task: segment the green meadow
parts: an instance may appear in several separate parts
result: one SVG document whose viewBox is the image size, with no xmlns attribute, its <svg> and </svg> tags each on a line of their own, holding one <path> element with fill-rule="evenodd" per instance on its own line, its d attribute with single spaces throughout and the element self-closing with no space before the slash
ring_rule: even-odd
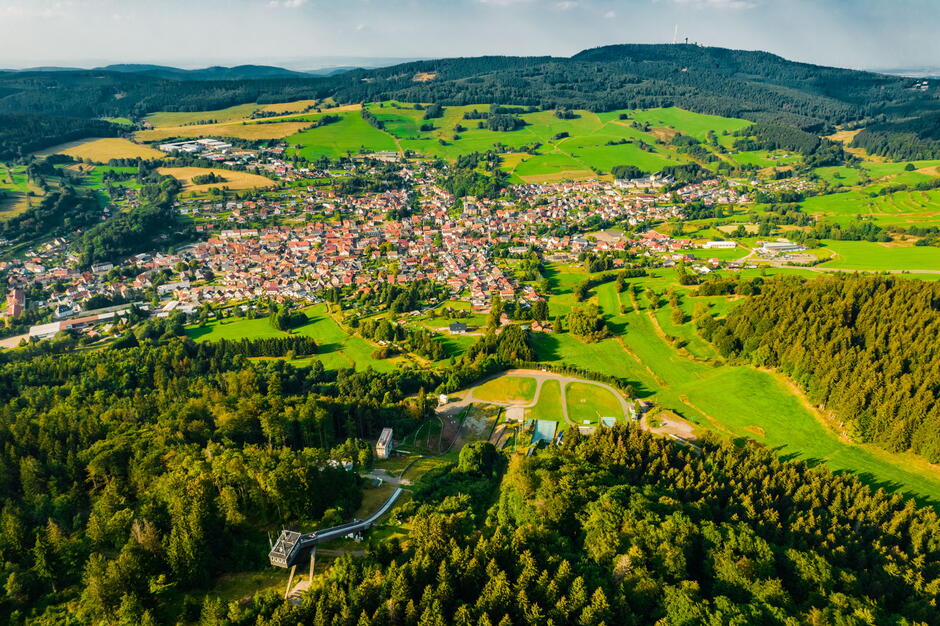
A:
<svg viewBox="0 0 940 626">
<path fill-rule="evenodd" d="M 546 182 L 593 177 L 610 171 L 616 165 L 633 164 L 645 171 L 658 171 L 667 166 L 691 161 L 667 145 L 660 145 L 656 131 L 645 132 L 632 127 L 632 120 L 703 138 L 710 129 L 720 134 L 746 127 L 751 122 L 694 113 L 673 108 L 638 111 L 616 111 L 599 114 L 587 111 L 576 111 L 574 119 L 559 119 L 552 110 L 518 114 L 527 124 L 513 132 L 499 132 L 479 127 L 480 120 L 464 119 L 464 115 L 472 111 L 488 112 L 489 105 L 447 106 L 441 118 L 424 120 L 424 109 L 416 109 L 414 104 L 388 101 L 366 105 L 369 111 L 384 124 L 381 131 L 365 123 L 358 111 L 340 112 L 341 122 L 300 132 L 285 139 L 292 150 L 312 159 L 322 156 L 337 157 L 364 151 L 411 151 L 426 156 L 454 160 L 460 155 L 497 148 L 516 150 L 503 164 L 514 182 Z M 421 130 L 422 125 L 431 125 L 429 129 Z M 532 152 L 520 151 L 524 146 Z M 317 116 L 303 116 L 312 120 Z"/>
<path fill-rule="evenodd" d="M 38 196 L 42 195 L 41 190 L 27 180 L 26 166 L 16 166 L 4 164 L 0 164 L 0 222 L 13 217 L 27 210 L 30 206 L 31 200 L 28 193 L 32 192 Z M 33 203 L 39 203 L 39 197 L 31 199 Z"/>
<path fill-rule="evenodd" d="M 901 246 L 861 241 L 828 241 L 824 242 L 825 249 L 835 253 L 834 259 L 819 266 L 823 268 L 879 271 L 888 270 L 925 270 L 940 272 L 940 248 L 928 246 L 919 247 L 911 246 Z"/>
<path fill-rule="evenodd" d="M 753 123 L 746 120 L 694 113 L 675 107 L 665 108 L 640 110 L 631 112 L 630 117 L 640 123 L 647 123 L 653 126 L 666 126 L 701 140 L 705 140 L 707 133 L 711 130 L 717 134 L 734 132 L 749 127 Z"/>
<path fill-rule="evenodd" d="M 394 138 L 387 133 L 373 127 L 366 122 L 358 111 L 339 113 L 341 120 L 337 122 L 298 133 L 283 139 L 291 148 L 292 153 L 298 153 L 309 159 L 314 160 L 321 157 L 337 158 L 362 152 L 399 151 L 399 147 Z M 308 116 L 314 118 L 319 116 Z"/>
<path fill-rule="evenodd" d="M 595 289 L 592 297 L 601 307 L 616 336 L 596 343 L 584 343 L 567 333 L 559 335 L 535 335 L 532 340 L 539 359 L 558 364 L 565 363 L 621 377 L 633 385 L 639 397 L 655 401 L 701 428 L 735 439 L 750 438 L 775 449 L 789 457 L 824 463 L 835 470 L 854 472 L 868 483 L 909 492 L 924 497 L 940 500 L 940 477 L 927 470 L 921 472 L 908 456 L 887 453 L 875 448 L 842 442 L 812 412 L 811 408 L 776 374 L 744 366 L 726 365 L 715 359 L 714 349 L 698 337 L 690 321 L 673 325 L 670 305 L 665 304 L 656 312 L 650 305 L 650 289 L 661 295 L 672 286 L 680 295 L 680 306 L 689 318 L 699 302 L 715 315 L 724 315 L 733 303 L 721 297 L 702 298 L 691 295 L 691 290 L 677 285 L 672 272 L 656 271 L 653 276 L 629 281 L 641 283 L 635 309 L 629 291 L 617 295 L 612 282 Z M 568 268 L 565 273 L 576 277 L 556 277 L 557 282 L 577 282 L 587 275 Z M 812 276 L 812 272 L 767 270 L 766 274 L 785 273 Z M 681 348 L 666 339 L 667 334 L 685 342 Z M 743 275 L 758 275 L 756 269 Z"/>
<path fill-rule="evenodd" d="M 319 304 L 304 310 L 310 321 L 305 325 L 294 330 L 294 334 L 307 335 L 317 342 L 317 353 L 311 357 L 293 360 L 293 365 L 304 366 L 308 365 L 314 360 L 321 361 L 324 367 L 332 370 L 350 368 L 362 370 L 370 367 L 379 371 L 392 371 L 405 359 L 374 359 L 371 355 L 375 349 L 373 345 L 359 337 L 349 335 L 326 313 L 326 304 Z M 288 336 L 288 333 L 273 328 L 267 318 L 250 319 L 232 318 L 224 320 L 210 322 L 203 326 L 193 326 L 186 329 L 186 334 L 197 342 L 206 341 L 256 339 Z"/>
</svg>

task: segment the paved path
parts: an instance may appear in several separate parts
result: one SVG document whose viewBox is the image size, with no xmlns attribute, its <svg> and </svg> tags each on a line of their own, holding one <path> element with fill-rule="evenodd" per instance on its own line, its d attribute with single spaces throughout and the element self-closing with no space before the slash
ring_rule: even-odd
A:
<svg viewBox="0 0 940 626">
<path fill-rule="evenodd" d="M 516 369 L 503 372 L 487 378 L 465 392 L 462 398 L 453 404 L 462 406 L 475 401 L 477 402 L 507 407 L 528 408 L 534 407 L 538 402 L 544 382 L 548 380 L 557 380 L 561 388 L 561 399 L 562 413 L 565 420 L 569 425 L 578 426 L 570 418 L 567 405 L 566 389 L 569 383 L 579 383 L 597 386 L 609 391 L 619 400 L 624 417 L 628 419 L 631 414 L 628 403 L 621 392 L 612 386 L 604 383 L 566 375 L 541 370 Z M 532 402 L 527 403 L 501 402 L 485 400 L 475 400 L 474 395 L 475 388 L 487 382 L 504 376 L 527 377 L 536 379 L 536 387 Z"/>
</svg>

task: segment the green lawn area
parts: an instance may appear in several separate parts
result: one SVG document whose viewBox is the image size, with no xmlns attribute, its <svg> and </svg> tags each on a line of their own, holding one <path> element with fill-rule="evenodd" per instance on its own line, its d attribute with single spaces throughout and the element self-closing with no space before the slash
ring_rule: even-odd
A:
<svg viewBox="0 0 940 626">
<path fill-rule="evenodd" d="M 667 126 L 701 140 L 705 138 L 710 129 L 720 135 L 723 131 L 733 132 L 750 126 L 752 122 L 746 120 L 695 113 L 675 107 L 640 110 L 631 112 L 630 117 L 640 123 L 648 123 L 652 126 Z"/>
<path fill-rule="evenodd" d="M 714 258 L 724 261 L 730 261 L 739 259 L 748 255 L 751 251 L 745 248 L 739 247 L 732 249 L 703 249 L 697 248 L 691 251 L 692 255 L 699 259 L 707 260 Z"/>
<path fill-rule="evenodd" d="M 734 152 L 727 155 L 730 159 L 740 165 L 754 165 L 761 168 L 789 165 L 800 161 L 800 157 L 789 153 L 768 151 L 764 150 L 757 150 L 753 151 L 746 151 Z"/>
<path fill-rule="evenodd" d="M 388 133 L 373 127 L 363 120 L 358 110 L 338 114 L 342 119 L 337 122 L 291 135 L 284 140 L 291 148 L 290 153 L 299 153 L 311 160 L 324 156 L 335 158 L 344 156 L 348 153 L 356 154 L 363 150 L 370 152 L 393 151 L 397 152 L 399 149 L 394 138 Z"/>
<path fill-rule="evenodd" d="M 525 410 L 525 419 L 536 419 L 556 421 L 564 423 L 561 399 L 561 388 L 558 380 L 553 379 L 549 379 L 544 381 L 540 390 L 538 400 L 535 406 Z"/>
<path fill-rule="evenodd" d="M 619 400 L 608 390 L 590 383 L 574 382 L 567 385 L 566 392 L 566 401 L 569 418 L 576 424 L 580 425 L 586 422 L 597 425 L 602 417 L 616 417 L 619 421 L 625 418 Z"/>
<path fill-rule="evenodd" d="M 203 326 L 194 326 L 186 329 L 186 334 L 197 342 L 227 340 L 260 339 L 287 336 L 287 333 L 274 328 L 267 317 L 255 319 L 233 318 L 210 322 Z"/>
<path fill-rule="evenodd" d="M 27 210 L 41 201 L 42 192 L 38 187 L 28 181 L 25 166 L 16 166 L 0 164 L 0 221 L 9 219 Z M 28 195 L 31 190 L 37 196 L 30 199 Z"/>
<path fill-rule="evenodd" d="M 824 241 L 825 249 L 836 252 L 836 257 L 820 266 L 824 268 L 852 269 L 877 271 L 882 270 L 925 270 L 940 271 L 940 247 L 888 246 L 876 242 L 828 241 Z"/>
<path fill-rule="evenodd" d="M 536 385 L 535 379 L 525 376 L 502 376 L 493 379 L 474 389 L 474 399 L 487 402 L 514 403 L 529 403 L 534 400 Z"/>
<path fill-rule="evenodd" d="M 384 131 L 376 131 L 395 141 L 402 150 L 411 150 L 429 156 L 452 160 L 462 154 L 487 150 L 499 145 L 515 148 L 541 143 L 537 154 L 517 153 L 507 155 L 503 166 L 515 182 L 535 182 L 595 177 L 594 169 L 607 173 L 614 165 L 633 164 L 646 171 L 658 171 L 668 165 L 690 161 L 687 156 L 681 155 L 668 146 L 656 145 L 656 136 L 631 127 L 629 120 L 619 120 L 621 110 L 599 114 L 588 111 L 575 111 L 574 119 L 558 119 L 552 110 L 518 114 L 527 125 L 513 132 L 500 132 L 478 127 L 479 120 L 463 119 L 469 111 L 489 111 L 489 105 L 446 106 L 442 118 L 424 120 L 424 111 L 414 109 L 414 104 L 390 102 L 367 104 L 369 110 L 384 123 Z M 750 124 L 746 121 L 690 113 L 679 109 L 657 109 L 648 117 L 661 117 L 681 131 L 703 137 L 710 128 L 720 132 Z M 304 155 L 331 145 L 326 128 L 303 132 L 288 139 L 290 144 L 305 143 Z M 388 149 L 369 142 L 353 142 L 353 152 L 362 144 L 378 149 Z M 430 124 L 433 128 L 421 131 L 420 126 Z M 650 148 L 646 151 L 640 148 L 641 142 Z"/>
</svg>

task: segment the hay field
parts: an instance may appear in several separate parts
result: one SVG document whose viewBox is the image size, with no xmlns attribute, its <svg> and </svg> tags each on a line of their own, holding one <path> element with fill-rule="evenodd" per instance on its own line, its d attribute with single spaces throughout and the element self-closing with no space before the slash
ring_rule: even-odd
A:
<svg viewBox="0 0 940 626">
<path fill-rule="evenodd" d="M 176 137 L 196 138 L 203 137 L 231 137 L 252 140 L 279 139 L 298 133 L 312 124 L 308 121 L 271 123 L 262 124 L 236 122 L 185 126 L 165 127 L 148 130 L 140 131 L 135 134 L 135 140 L 147 142 L 160 141 Z"/>
<path fill-rule="evenodd" d="M 123 138 L 102 138 L 100 139 L 88 139 L 71 142 L 40 151 L 36 156 L 46 156 L 54 154 L 64 154 L 77 159 L 88 160 L 98 163 L 107 163 L 110 159 L 139 158 L 150 160 L 163 158 L 167 155 L 159 151 Z"/>
<path fill-rule="evenodd" d="M 260 110 L 264 112 L 280 114 L 297 113 L 303 112 L 308 108 L 317 104 L 318 100 L 301 100 L 293 102 L 271 104 L 262 106 Z"/>
<path fill-rule="evenodd" d="M 175 127 L 190 124 L 200 124 L 204 122 L 221 123 L 244 120 L 249 117 L 251 113 L 261 108 L 257 104 L 249 103 L 217 110 L 190 112 L 157 112 L 149 115 L 144 119 L 156 128 L 167 127 Z"/>
<path fill-rule="evenodd" d="M 158 168 L 159 174 L 172 176 L 182 182 L 184 192 L 202 193 L 214 188 L 221 188 L 225 187 L 232 190 L 240 190 L 260 188 L 275 186 L 276 182 L 263 176 L 242 172 L 210 168 L 189 167 L 167 168 Z M 192 184 L 192 179 L 197 176 L 209 174 L 213 173 L 224 178 L 226 182 L 201 185 Z"/>
</svg>

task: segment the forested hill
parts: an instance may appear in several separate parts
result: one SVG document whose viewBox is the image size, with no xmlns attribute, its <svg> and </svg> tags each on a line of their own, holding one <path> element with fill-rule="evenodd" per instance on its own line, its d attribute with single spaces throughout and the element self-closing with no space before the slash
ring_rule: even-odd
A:
<svg viewBox="0 0 940 626">
<path fill-rule="evenodd" d="M 723 356 L 745 358 L 756 365 L 778 368 L 802 385 L 814 404 L 823 404 L 857 440 L 872 442 L 894 452 L 912 451 L 935 463 L 940 461 L 940 348 L 936 339 L 940 331 L 940 285 L 929 282 L 869 276 L 839 276 L 805 282 L 796 278 L 772 280 L 763 285 L 761 294 L 748 299 L 731 311 L 725 321 L 704 320 L 703 334 L 715 342 Z"/>
<path fill-rule="evenodd" d="M 344 104 L 389 99 L 446 104 L 492 103 L 605 110 L 676 106 L 699 112 L 781 123 L 819 134 L 843 123 L 880 124 L 884 135 L 896 132 L 889 123 L 919 118 L 940 110 L 936 94 L 940 81 L 932 81 L 927 90 L 915 89 L 913 79 L 792 62 L 768 53 L 682 45 L 641 45 L 631 44 L 590 49 L 569 57 L 508 57 L 496 56 L 418 61 L 380 69 L 356 70 L 334 76 L 309 77 L 290 74 L 282 77 L 272 68 L 233 68 L 228 74 L 217 67 L 203 77 L 189 73 L 174 75 L 170 68 L 134 70 L 123 66 L 87 71 L 54 71 L 0 72 L 0 113 L 26 113 L 83 118 L 128 116 L 138 118 L 155 111 L 192 111 L 216 109 L 251 102 L 261 103 L 331 97 Z"/>
<path fill-rule="evenodd" d="M 933 94 L 913 90 L 911 79 L 793 62 L 771 54 L 687 45 L 617 45 L 584 51 L 569 58 L 533 57 L 486 57 L 422 61 L 378 70 L 354 72 L 332 79 L 336 87 L 336 97 L 345 101 L 379 100 L 387 98 L 448 104 L 484 102 L 511 103 L 551 107 L 559 105 L 593 110 L 674 105 L 701 112 L 757 119 L 769 115 L 784 115 L 789 122 L 807 129 L 880 116 L 894 117 L 939 107 Z M 414 76 L 435 74 L 434 79 L 415 83 Z"/>
</svg>

